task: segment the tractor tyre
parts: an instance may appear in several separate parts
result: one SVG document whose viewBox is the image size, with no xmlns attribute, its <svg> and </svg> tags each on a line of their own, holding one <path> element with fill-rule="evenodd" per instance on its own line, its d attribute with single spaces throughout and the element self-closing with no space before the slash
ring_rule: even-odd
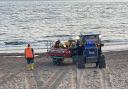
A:
<svg viewBox="0 0 128 89">
<path fill-rule="evenodd" d="M 57 65 L 59 66 L 63 64 L 63 60 L 64 59 L 60 58 L 58 59 L 57 60 Z"/>
<path fill-rule="evenodd" d="M 55 58 L 53 58 L 52 61 L 54 65 L 57 65 L 57 59 Z"/>
<path fill-rule="evenodd" d="M 106 68 L 105 56 L 103 54 L 99 59 L 99 68 Z"/>
</svg>

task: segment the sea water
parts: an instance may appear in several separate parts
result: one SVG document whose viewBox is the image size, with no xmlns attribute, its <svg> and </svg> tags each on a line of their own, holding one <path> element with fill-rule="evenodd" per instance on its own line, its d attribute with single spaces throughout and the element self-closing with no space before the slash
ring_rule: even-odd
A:
<svg viewBox="0 0 128 89">
<path fill-rule="evenodd" d="M 47 46 L 46 40 L 55 41 L 59 39 L 63 41 L 69 39 L 73 38 L 81 33 L 98 33 L 102 35 L 102 40 L 105 45 L 103 48 L 104 51 L 115 50 L 127 50 L 128 46 L 128 3 L 126 2 L 85 2 L 81 1 L 77 2 L 61 1 L 0 1 L 0 52 L 23 52 L 24 48 L 25 48 L 27 43 L 31 43 L 36 52 L 42 52 L 47 51 L 43 49 Z"/>
</svg>

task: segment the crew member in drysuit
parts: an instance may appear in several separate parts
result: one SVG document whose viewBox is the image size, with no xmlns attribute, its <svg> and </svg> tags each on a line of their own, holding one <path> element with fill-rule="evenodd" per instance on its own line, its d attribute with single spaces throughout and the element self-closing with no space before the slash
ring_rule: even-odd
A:
<svg viewBox="0 0 128 89">
<path fill-rule="evenodd" d="M 77 63 L 79 68 L 83 68 L 86 67 L 82 65 L 85 64 L 84 57 L 83 58 L 84 45 L 80 43 L 77 48 Z"/>
<path fill-rule="evenodd" d="M 74 64 L 76 63 L 77 59 L 77 51 L 76 42 L 72 42 L 71 48 L 70 48 L 72 60 Z"/>
<path fill-rule="evenodd" d="M 57 40 L 55 43 L 54 48 L 59 48 L 60 40 Z"/>
<path fill-rule="evenodd" d="M 55 43 L 54 48 L 64 48 L 63 44 L 59 41 L 61 40 L 57 40 Z"/>
<path fill-rule="evenodd" d="M 98 49 L 98 59 L 100 59 L 100 58 L 102 54 L 101 46 L 103 46 L 103 43 L 102 45 L 100 41 L 100 44 L 96 44 L 96 45 Z M 99 60 L 98 61 L 96 64 L 96 67 L 98 67 Z"/>
<path fill-rule="evenodd" d="M 25 58 L 27 62 L 27 66 L 29 70 L 33 70 L 34 68 L 34 52 L 33 47 L 32 49 L 30 43 L 29 45 L 28 43 L 27 48 L 25 48 Z"/>
</svg>

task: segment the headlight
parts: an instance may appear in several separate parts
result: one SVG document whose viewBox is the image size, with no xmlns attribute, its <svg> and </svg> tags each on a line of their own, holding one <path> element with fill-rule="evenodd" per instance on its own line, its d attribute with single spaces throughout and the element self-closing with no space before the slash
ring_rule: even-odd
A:
<svg viewBox="0 0 128 89">
<path fill-rule="evenodd" d="M 99 35 L 99 39 L 100 38 L 103 36 Z"/>
<path fill-rule="evenodd" d="M 78 36 L 76 36 L 76 40 L 79 40 L 81 38 Z"/>
</svg>

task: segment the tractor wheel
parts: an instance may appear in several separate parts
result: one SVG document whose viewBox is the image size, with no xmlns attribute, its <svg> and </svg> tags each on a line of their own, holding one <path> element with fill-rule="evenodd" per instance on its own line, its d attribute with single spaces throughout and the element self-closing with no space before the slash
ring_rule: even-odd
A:
<svg viewBox="0 0 128 89">
<path fill-rule="evenodd" d="M 55 58 L 53 58 L 52 61 L 54 65 L 57 65 L 57 59 Z"/>
<path fill-rule="evenodd" d="M 77 60 L 77 61 L 76 65 L 78 69 L 84 69 L 85 68 L 85 64 L 84 59 L 82 56 L 79 56 Z"/>
<path fill-rule="evenodd" d="M 103 54 L 99 59 L 99 68 L 106 68 L 105 56 Z"/>
<path fill-rule="evenodd" d="M 59 65 L 59 66 L 63 64 L 63 59 L 57 59 L 57 65 Z"/>
</svg>

